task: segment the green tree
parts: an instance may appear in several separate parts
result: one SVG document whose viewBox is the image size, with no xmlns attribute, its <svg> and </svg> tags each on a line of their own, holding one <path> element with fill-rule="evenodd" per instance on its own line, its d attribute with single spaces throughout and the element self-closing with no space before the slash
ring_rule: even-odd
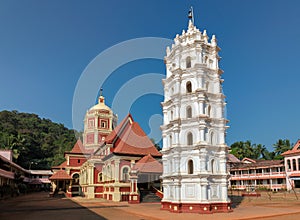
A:
<svg viewBox="0 0 300 220">
<path fill-rule="evenodd" d="M 159 144 L 160 143 L 156 143 L 155 139 L 151 138 L 150 139 L 156 148 L 157 150 L 161 150 L 161 148 Z"/>
<path fill-rule="evenodd" d="M 274 149 L 274 159 L 279 160 L 280 160 L 284 158 L 281 154 L 288 150 L 289 150 L 293 147 L 292 146 L 289 140 L 287 139 L 281 140 L 283 139 L 280 139 L 273 145 Z"/>
<path fill-rule="evenodd" d="M 251 141 L 247 140 L 246 142 L 242 141 L 236 142 L 231 145 L 231 148 L 230 153 L 231 153 L 236 156 L 240 160 L 246 157 L 248 158 L 255 159 L 270 159 L 271 156 L 269 151 L 266 149 L 265 145 L 259 144 L 252 144 Z"/>
<path fill-rule="evenodd" d="M 55 123 L 48 119 L 41 119 L 38 115 L 25 113 L 20 113 L 16 111 L 2 111 L 0 114 L 0 149 L 9 149 L 13 151 L 14 161 L 23 167 L 28 168 L 32 162 L 34 163 L 33 168 L 38 169 L 49 169 L 51 166 L 60 164 L 64 159 L 64 151 L 70 150 L 72 148 L 76 141 L 74 130 L 68 129 L 62 124 Z"/>
</svg>

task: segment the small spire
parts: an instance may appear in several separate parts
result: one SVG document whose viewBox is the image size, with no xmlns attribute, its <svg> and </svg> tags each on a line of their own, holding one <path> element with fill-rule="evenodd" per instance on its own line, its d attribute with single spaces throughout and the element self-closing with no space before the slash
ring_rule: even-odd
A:
<svg viewBox="0 0 300 220">
<path fill-rule="evenodd" d="M 193 24 L 194 24 L 194 19 L 193 8 L 192 5 L 188 13 L 188 17 Z"/>
<path fill-rule="evenodd" d="M 103 103 L 104 105 L 104 103 L 105 97 L 104 99 L 102 92 L 103 94 L 103 88 L 100 88 L 100 95 L 98 99 L 98 103 Z"/>
<path fill-rule="evenodd" d="M 215 36 L 216 35 L 212 35 L 212 37 L 211 42 L 212 46 L 216 46 L 217 44 L 217 40 Z"/>
</svg>

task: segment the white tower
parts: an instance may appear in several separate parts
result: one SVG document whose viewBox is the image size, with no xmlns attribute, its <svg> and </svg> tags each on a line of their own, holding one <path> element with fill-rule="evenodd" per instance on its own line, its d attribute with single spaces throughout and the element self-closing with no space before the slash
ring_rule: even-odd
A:
<svg viewBox="0 0 300 220">
<path fill-rule="evenodd" d="M 163 184 L 164 196 L 162 200 L 162 209 L 174 212 L 196 212 L 200 213 L 227 212 L 231 210 L 227 193 L 228 175 L 226 168 L 226 157 L 228 148 L 225 142 L 226 125 L 227 121 L 224 117 L 225 97 L 222 91 L 222 81 L 221 76 L 223 72 L 218 65 L 219 59 L 218 52 L 220 49 L 217 45 L 217 41 L 214 34 L 210 41 L 205 29 L 202 34 L 190 19 L 187 32 L 183 31 L 181 35 L 176 35 L 171 49 L 167 47 L 165 60 L 166 66 L 166 79 L 163 80 L 165 98 L 162 104 L 163 108 L 164 121 L 161 127 L 162 131 L 163 139 L 162 159 L 163 163 Z"/>
</svg>

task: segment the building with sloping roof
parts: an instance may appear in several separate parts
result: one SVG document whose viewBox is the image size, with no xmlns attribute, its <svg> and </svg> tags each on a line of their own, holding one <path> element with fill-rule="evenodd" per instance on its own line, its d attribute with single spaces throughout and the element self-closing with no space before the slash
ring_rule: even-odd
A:
<svg viewBox="0 0 300 220">
<path fill-rule="evenodd" d="M 282 153 L 282 156 L 284 156 L 285 167 L 286 173 L 287 190 L 295 189 L 299 189 L 300 187 L 300 140 L 298 140 L 291 150 L 285 151 L 287 152 Z"/>
<path fill-rule="evenodd" d="M 28 170 L 24 168 L 13 162 L 12 157 L 12 150 L 0 150 L 0 187 L 10 187 L 16 190 L 19 184 L 23 184 L 27 185 L 30 190 L 39 190 L 43 189 L 47 191 L 50 186 L 49 178 L 52 174 L 51 170 Z"/>
<path fill-rule="evenodd" d="M 65 152 L 65 156 L 66 160 L 58 166 L 52 167 L 54 174 L 50 179 L 52 181 L 53 191 L 65 191 L 67 196 L 81 195 L 90 198 L 102 198 L 115 201 L 128 201 L 131 203 L 140 203 L 140 190 L 148 190 L 152 187 L 156 189 L 161 187 L 159 178 L 162 173 L 161 154 L 154 145 L 137 122 L 133 118 L 130 113 L 123 119 L 119 125 L 116 125 L 116 117 L 110 108 L 104 104 L 104 97 L 100 93 L 99 103 L 94 106 L 87 111 L 84 122 L 83 144 L 79 139 L 70 152 Z"/>
<path fill-rule="evenodd" d="M 286 174 L 283 160 L 256 160 L 248 158 L 244 158 L 241 162 L 235 162 L 230 165 L 230 183 L 229 187 L 232 189 L 244 190 L 255 189 L 269 189 L 275 191 L 283 189 L 286 189 Z"/>
</svg>

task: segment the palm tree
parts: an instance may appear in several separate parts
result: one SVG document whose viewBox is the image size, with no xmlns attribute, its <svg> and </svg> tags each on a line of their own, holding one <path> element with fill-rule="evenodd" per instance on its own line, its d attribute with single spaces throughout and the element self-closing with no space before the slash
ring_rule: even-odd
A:
<svg viewBox="0 0 300 220">
<path fill-rule="evenodd" d="M 289 150 L 290 150 L 292 145 L 291 145 L 289 140 L 287 139 L 281 140 L 283 139 L 279 139 L 273 146 L 275 148 L 274 153 L 275 155 L 274 159 L 281 160 L 279 159 L 283 159 L 283 155 L 282 157 L 281 154 Z"/>
<path fill-rule="evenodd" d="M 13 135 L 12 134 L 3 136 L 4 142 L 4 149 L 9 150 L 13 151 L 12 152 L 13 159 L 16 161 L 18 158 L 20 154 L 20 150 L 24 148 L 23 145 L 25 141 L 25 139 L 22 135 L 18 133 L 18 135 L 16 137 Z"/>
</svg>

